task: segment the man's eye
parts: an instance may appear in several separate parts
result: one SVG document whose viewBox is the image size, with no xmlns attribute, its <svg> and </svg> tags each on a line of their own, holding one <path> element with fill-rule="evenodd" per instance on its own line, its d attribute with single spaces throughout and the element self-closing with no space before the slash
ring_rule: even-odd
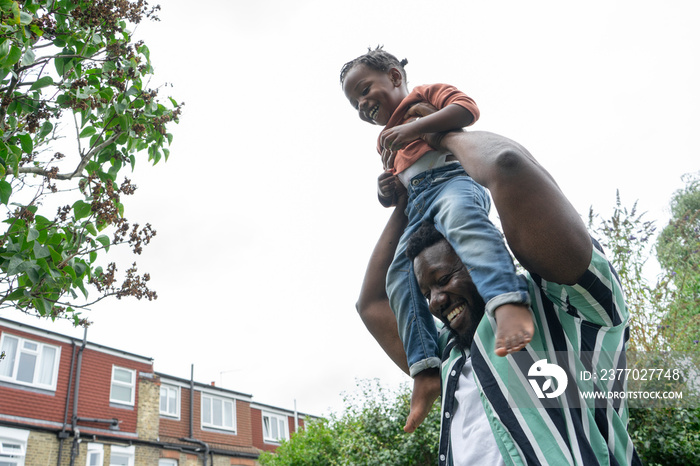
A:
<svg viewBox="0 0 700 466">
<path fill-rule="evenodd" d="M 450 279 L 450 275 L 444 275 L 439 278 L 438 283 L 440 286 L 444 286 L 448 283 Z"/>
<path fill-rule="evenodd" d="M 367 95 L 369 91 L 370 87 L 371 86 L 366 86 L 368 87 L 364 88 L 361 94 L 363 96 Z"/>
<path fill-rule="evenodd" d="M 428 301 L 430 301 L 430 292 L 427 292 L 423 294 L 424 298 Z"/>
</svg>

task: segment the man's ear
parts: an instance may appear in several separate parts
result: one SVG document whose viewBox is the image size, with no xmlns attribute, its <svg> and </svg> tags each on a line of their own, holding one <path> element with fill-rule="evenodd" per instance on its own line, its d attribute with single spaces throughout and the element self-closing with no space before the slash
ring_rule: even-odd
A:
<svg viewBox="0 0 700 466">
<path fill-rule="evenodd" d="M 391 81 L 395 87 L 400 87 L 403 83 L 403 76 L 400 70 L 396 68 L 391 68 L 389 71 L 389 76 Z"/>
</svg>

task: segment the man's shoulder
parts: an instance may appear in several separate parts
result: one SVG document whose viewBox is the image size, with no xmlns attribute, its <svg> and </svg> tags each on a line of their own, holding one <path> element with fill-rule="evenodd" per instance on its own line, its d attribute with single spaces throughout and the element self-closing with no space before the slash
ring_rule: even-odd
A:
<svg viewBox="0 0 700 466">
<path fill-rule="evenodd" d="M 592 257 L 588 268 L 574 285 L 565 285 L 547 281 L 536 275 L 530 273 L 526 274 L 533 307 L 549 307 L 548 303 L 552 303 L 574 317 L 580 318 L 600 326 L 611 327 L 627 323 L 628 313 L 620 280 L 614 267 L 607 257 L 601 245 L 593 239 Z"/>
</svg>

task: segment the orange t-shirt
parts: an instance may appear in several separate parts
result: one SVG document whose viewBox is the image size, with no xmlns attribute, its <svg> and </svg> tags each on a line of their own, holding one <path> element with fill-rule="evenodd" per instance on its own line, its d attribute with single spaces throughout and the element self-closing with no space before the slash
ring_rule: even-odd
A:
<svg viewBox="0 0 700 466">
<path fill-rule="evenodd" d="M 475 101 L 453 86 L 445 84 L 417 85 L 399 105 L 389 120 L 382 133 L 386 130 L 404 123 L 404 116 L 410 107 L 419 102 L 427 102 L 439 110 L 451 104 L 457 104 L 468 110 L 474 116 L 472 124 L 478 120 L 480 113 Z M 414 163 L 427 152 L 434 149 L 421 139 L 419 139 L 410 143 L 398 152 L 395 158 L 392 173 L 397 174 L 403 171 Z M 382 150 L 378 141 L 377 149 L 380 154 Z"/>
</svg>

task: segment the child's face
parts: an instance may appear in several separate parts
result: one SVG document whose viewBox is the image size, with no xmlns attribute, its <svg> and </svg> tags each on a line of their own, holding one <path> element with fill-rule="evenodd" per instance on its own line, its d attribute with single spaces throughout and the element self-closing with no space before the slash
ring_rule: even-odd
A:
<svg viewBox="0 0 700 466">
<path fill-rule="evenodd" d="M 387 72 L 376 71 L 362 64 L 353 67 L 346 75 L 343 85 L 343 91 L 353 107 L 358 111 L 359 116 L 362 120 L 373 124 L 386 125 L 394 111 L 407 94 L 406 88 L 403 84 L 402 73 L 394 67 Z"/>
</svg>

